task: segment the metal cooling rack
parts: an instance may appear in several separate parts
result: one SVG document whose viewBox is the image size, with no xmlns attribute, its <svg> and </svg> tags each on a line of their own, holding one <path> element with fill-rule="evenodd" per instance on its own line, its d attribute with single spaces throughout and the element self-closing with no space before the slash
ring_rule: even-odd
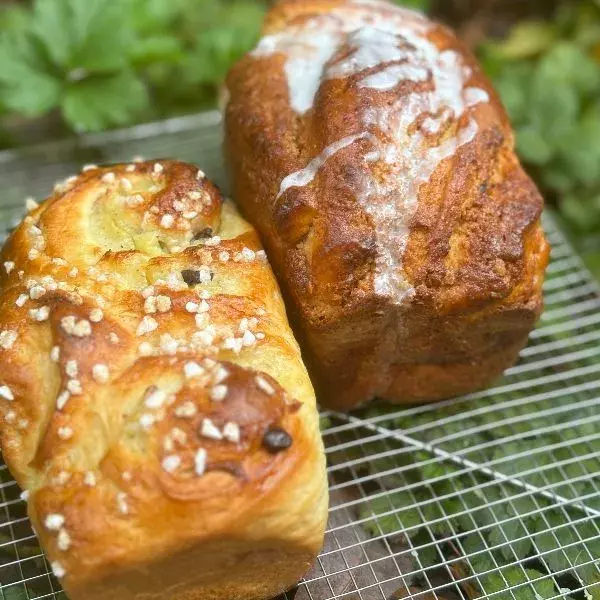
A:
<svg viewBox="0 0 600 600">
<path fill-rule="evenodd" d="M 550 218 L 544 222 L 553 250 L 545 288 L 546 310 L 519 362 L 491 389 L 433 405 L 403 408 L 376 406 L 347 415 L 328 411 L 322 414 L 331 496 L 330 518 L 324 550 L 303 583 L 277 600 L 385 600 L 411 598 L 443 600 L 487 598 L 519 600 L 565 598 L 576 600 L 600 600 L 600 295 L 600 289 Z M 26 194 L 44 198 L 54 181 L 76 172 L 82 163 L 127 160 L 138 153 L 148 158 L 170 156 L 196 162 L 226 189 L 220 150 L 220 121 L 217 112 L 194 116 L 15 152 L 0 153 L 0 243 L 22 212 Z M 26 507 L 5 465 L 0 464 L 0 599 L 27 600 L 65 597 L 49 569 L 26 515 Z"/>
</svg>

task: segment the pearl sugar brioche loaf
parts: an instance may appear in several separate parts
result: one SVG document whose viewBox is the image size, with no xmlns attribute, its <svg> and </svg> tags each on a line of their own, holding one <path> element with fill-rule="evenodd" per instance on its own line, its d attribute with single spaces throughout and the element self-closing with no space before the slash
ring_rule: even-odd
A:
<svg viewBox="0 0 600 600">
<path fill-rule="evenodd" d="M 247 600 L 269 598 L 292 586 L 307 570 L 322 544 L 327 502 L 324 456 L 313 392 L 287 321 L 280 293 L 256 234 L 197 168 L 173 160 L 98 167 L 91 165 L 59 185 L 45 203 L 33 208 L 7 241 L 0 258 L 0 442 L 4 458 L 28 500 L 28 512 L 54 571 L 72 600 L 169 600 Z"/>
</svg>

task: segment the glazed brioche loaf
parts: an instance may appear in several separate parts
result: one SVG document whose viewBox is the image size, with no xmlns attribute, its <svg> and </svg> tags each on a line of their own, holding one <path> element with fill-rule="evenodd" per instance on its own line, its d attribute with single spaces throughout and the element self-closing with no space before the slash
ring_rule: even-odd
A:
<svg viewBox="0 0 600 600">
<path fill-rule="evenodd" d="M 324 458 L 313 391 L 287 321 L 277 285 L 256 234 L 196 167 L 171 161 L 89 168 L 64 182 L 40 207 L 32 210 L 6 243 L 0 258 L 0 439 L 3 457 L 28 499 L 28 512 L 55 572 L 72 600 L 233 600 L 268 599 L 293 585 L 305 573 L 321 546 L 327 506 Z"/>
<path fill-rule="evenodd" d="M 541 285 L 549 251 L 539 222 L 543 201 L 515 156 L 511 128 L 497 96 L 470 53 L 449 30 L 412 11 L 374 0 L 283 0 L 268 15 L 260 44 L 231 70 L 227 82 L 230 99 L 226 109 L 226 151 L 234 181 L 234 195 L 263 238 L 284 292 L 321 401 L 331 407 L 350 408 L 377 396 L 395 402 L 434 400 L 484 387 L 516 359 L 541 309 Z"/>
</svg>

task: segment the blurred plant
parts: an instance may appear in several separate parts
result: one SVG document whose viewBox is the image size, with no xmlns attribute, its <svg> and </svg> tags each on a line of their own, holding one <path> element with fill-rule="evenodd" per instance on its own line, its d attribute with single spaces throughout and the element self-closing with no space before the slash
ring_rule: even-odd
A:
<svg viewBox="0 0 600 600">
<path fill-rule="evenodd" d="M 65 126 L 77 132 L 94 131 L 209 108 L 215 105 L 219 87 L 231 65 L 256 42 L 268 0 L 34 0 L 31 10 L 20 4 L 10 4 L 0 7 L 0 114 L 34 118 L 56 113 L 60 116 Z M 403 5 L 426 10 L 430 0 L 398 0 Z"/>
<path fill-rule="evenodd" d="M 575 4 L 567 4 L 559 10 L 554 22 L 523 22 L 515 25 L 505 41 L 486 43 L 481 52 L 484 67 L 494 80 L 516 129 L 518 152 L 550 200 L 556 203 L 562 220 L 568 227 L 591 268 L 600 277 L 600 3 L 586 0 Z"/>
<path fill-rule="evenodd" d="M 76 131 L 95 131 L 148 119 L 204 108 L 214 103 L 218 87 L 231 63 L 253 44 L 258 34 L 265 3 L 250 0 L 35 0 L 31 11 L 14 4 L 0 11 L 0 111 L 30 117 L 38 117 L 57 110 L 67 126 Z"/>
</svg>

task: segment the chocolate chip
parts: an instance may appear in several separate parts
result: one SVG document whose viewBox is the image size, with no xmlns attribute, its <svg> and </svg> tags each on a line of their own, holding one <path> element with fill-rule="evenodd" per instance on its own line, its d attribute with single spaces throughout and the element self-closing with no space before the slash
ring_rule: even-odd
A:
<svg viewBox="0 0 600 600">
<path fill-rule="evenodd" d="M 276 427 L 271 427 L 265 433 L 262 442 L 264 448 L 270 453 L 275 454 L 289 448 L 292 444 L 292 438 L 284 429 Z"/>
<path fill-rule="evenodd" d="M 187 269 L 181 271 L 182 278 L 188 286 L 196 285 L 197 284 L 202 283 L 201 274 L 200 270 Z M 210 280 L 212 280 L 214 276 L 214 272 L 210 271 Z"/>
<path fill-rule="evenodd" d="M 201 283 L 200 275 L 200 271 L 188 269 L 180 271 L 185 283 L 189 286 L 195 285 Z"/>
<path fill-rule="evenodd" d="M 213 231 L 211 227 L 206 227 L 206 228 L 198 232 L 193 236 L 192 240 L 195 241 L 202 239 L 204 239 L 211 238 L 213 235 Z"/>
</svg>

